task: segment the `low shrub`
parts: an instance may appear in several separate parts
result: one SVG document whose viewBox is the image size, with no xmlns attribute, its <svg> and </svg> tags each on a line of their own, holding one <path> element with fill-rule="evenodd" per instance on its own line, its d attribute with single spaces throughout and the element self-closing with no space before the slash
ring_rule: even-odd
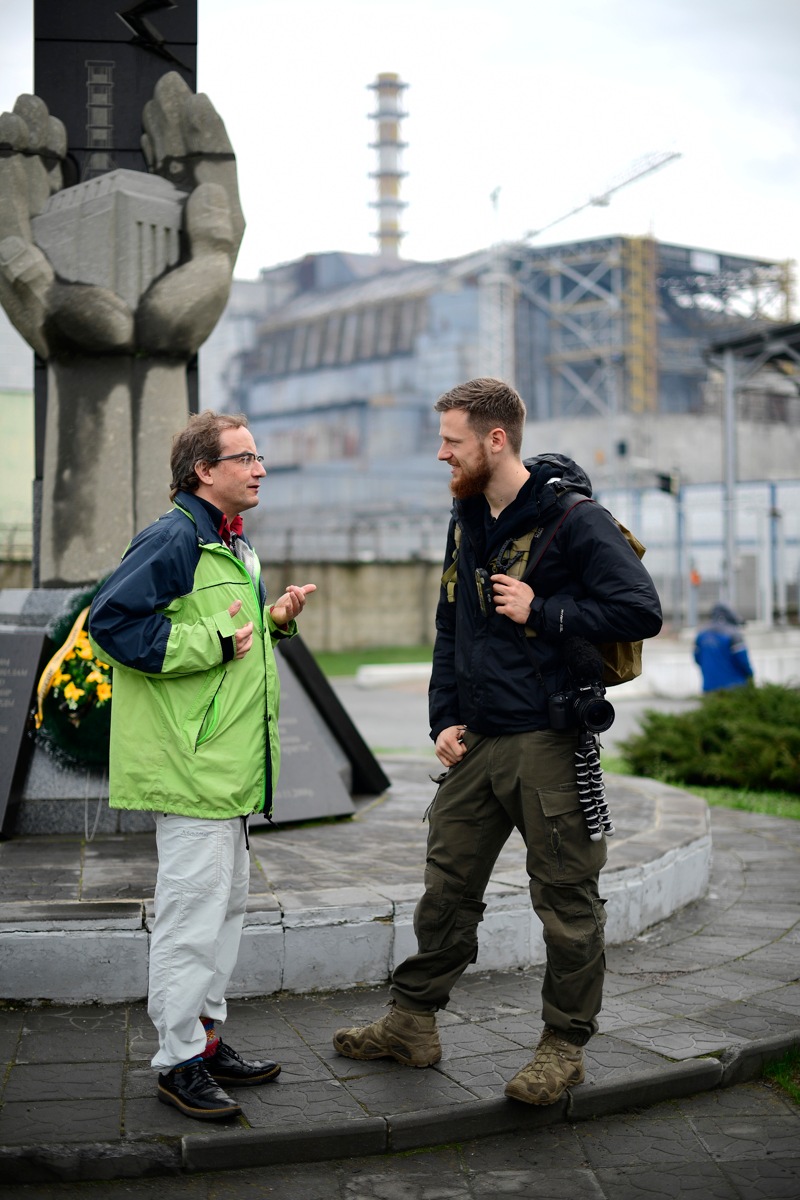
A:
<svg viewBox="0 0 800 1200">
<path fill-rule="evenodd" d="M 696 709 L 687 713 L 672 715 L 646 710 L 641 721 L 641 731 L 620 745 L 619 752 L 634 774 L 647 775 L 667 782 L 730 786 L 764 791 L 775 790 L 800 794 L 800 690 L 775 684 L 751 685 L 707 694 Z"/>
</svg>

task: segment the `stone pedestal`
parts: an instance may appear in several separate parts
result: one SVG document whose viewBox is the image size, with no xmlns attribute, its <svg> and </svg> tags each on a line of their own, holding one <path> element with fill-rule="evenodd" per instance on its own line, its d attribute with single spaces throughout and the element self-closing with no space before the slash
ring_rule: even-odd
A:
<svg viewBox="0 0 800 1200">
<path fill-rule="evenodd" d="M 131 356 L 76 356 L 64 361 L 53 360 L 48 367 L 48 421 L 46 437 L 38 579 L 48 591 L 98 581 L 115 568 L 133 536 L 169 508 L 170 447 L 174 432 L 185 425 L 188 413 L 185 364 L 179 361 L 153 360 Z"/>
</svg>

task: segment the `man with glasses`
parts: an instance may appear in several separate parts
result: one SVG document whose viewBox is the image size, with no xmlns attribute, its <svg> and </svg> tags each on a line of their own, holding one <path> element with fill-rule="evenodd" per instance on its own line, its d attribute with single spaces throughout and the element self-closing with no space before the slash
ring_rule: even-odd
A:
<svg viewBox="0 0 800 1200">
<path fill-rule="evenodd" d="M 158 1099 L 197 1119 L 218 1120 L 237 1116 L 242 1109 L 223 1087 L 261 1085 L 277 1077 L 281 1067 L 269 1060 L 247 1061 L 219 1038 L 215 1026 L 226 1018 L 225 992 L 237 959 L 249 884 L 248 818 L 253 812 L 270 814 L 280 762 L 278 726 L 279 682 L 273 648 L 277 640 L 296 633 L 295 621 L 315 585 L 291 586 L 269 607 L 258 558 L 243 532 L 241 513 L 256 506 L 266 472 L 244 417 L 204 412 L 192 418 L 172 442 L 172 509 L 134 538 L 119 565 L 101 586 L 90 609 L 89 630 L 97 654 L 114 666 L 109 786 L 110 807 L 154 812 L 159 863 L 150 949 L 148 1010 L 160 1042 L 151 1063 L 158 1071 Z"/>
<path fill-rule="evenodd" d="M 515 389 L 495 379 L 475 379 L 456 387 L 438 399 L 441 445 L 437 457 L 450 468 L 454 501 L 438 607 L 429 703 L 431 736 L 445 772 L 430 810 L 425 889 L 413 919 L 419 949 L 393 970 L 391 1013 L 370 1025 L 337 1030 L 332 1042 L 339 1053 L 359 1061 L 388 1057 L 415 1068 L 435 1064 L 442 1054 L 435 1013 L 448 1003 L 453 986 L 478 955 L 478 927 L 485 909 L 484 894 L 499 853 L 515 826 L 524 838 L 531 900 L 545 932 L 546 966 L 542 990 L 543 1031 L 534 1056 L 505 1086 L 506 1096 L 529 1104 L 550 1105 L 584 1079 L 583 1046 L 597 1030 L 604 975 L 604 902 L 598 893 L 598 875 L 607 855 L 603 836 L 591 837 L 581 805 L 576 766 L 581 731 L 555 724 L 548 701 L 573 687 L 566 662 L 570 638 L 586 639 L 584 644 L 653 637 L 662 626 L 659 599 L 649 576 L 608 511 L 589 501 L 592 486 L 581 468 L 565 457 L 549 454 L 523 462 L 520 456 L 526 409 Z M 575 491 L 581 497 L 562 520 L 561 495 Z M 526 583 L 521 548 L 527 545 L 531 575 Z"/>
</svg>

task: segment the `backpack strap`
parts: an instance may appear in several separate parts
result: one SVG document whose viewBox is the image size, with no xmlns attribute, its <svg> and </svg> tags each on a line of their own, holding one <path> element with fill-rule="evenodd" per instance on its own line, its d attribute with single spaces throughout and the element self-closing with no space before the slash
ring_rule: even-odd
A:
<svg viewBox="0 0 800 1200">
<path fill-rule="evenodd" d="M 455 592 L 457 579 L 458 563 L 458 559 L 462 537 L 462 529 L 456 518 L 454 532 L 454 549 L 452 555 L 452 561 L 450 565 L 441 577 L 441 585 L 445 588 L 447 601 L 452 604 L 455 600 Z"/>
<path fill-rule="evenodd" d="M 589 502 L 592 498 L 574 493 L 562 493 L 567 498 L 561 501 L 561 512 L 557 520 L 550 530 L 547 536 L 538 542 L 535 556 L 531 555 L 522 577 L 523 581 L 528 582 L 538 566 L 559 529 L 568 515 L 576 505 L 585 502 Z M 547 532 L 546 528 L 543 532 Z"/>
<path fill-rule="evenodd" d="M 630 681 L 639 676 L 642 670 L 642 641 L 620 641 L 596 644 L 603 663 L 603 682 L 607 687 Z M 537 549 L 536 557 L 529 562 L 522 577 L 527 583 L 568 515 L 576 505 L 590 500 L 592 498 L 573 494 L 564 505 L 564 511 L 544 542 Z M 612 518 L 634 553 L 641 559 L 646 551 L 644 545 L 621 523 Z M 526 635 L 525 643 L 528 648 L 539 683 L 545 686 L 536 659 L 532 640 L 537 634 L 527 626 L 522 627 Z"/>
<path fill-rule="evenodd" d="M 570 511 L 578 504 L 590 500 L 590 498 L 577 493 L 563 492 L 559 498 L 560 509 L 552 523 L 534 530 L 525 537 L 517 540 L 516 545 L 524 548 L 517 557 L 527 558 L 524 569 L 518 577 L 527 582 L 532 575 Z M 454 532 L 454 548 L 451 562 L 441 577 L 441 585 L 445 588 L 447 601 L 452 603 L 455 599 L 459 555 L 463 532 L 460 524 L 456 518 Z M 532 630 L 528 630 L 528 636 L 536 636 Z M 535 554 L 532 548 L 535 541 Z"/>
<path fill-rule="evenodd" d="M 560 498 L 561 512 L 549 530 L 543 528 L 541 540 L 537 545 L 536 555 L 531 555 L 522 577 L 523 581 L 528 583 L 566 518 L 575 506 L 592 498 L 578 494 L 564 492 Z M 537 679 L 545 695 L 549 695 L 551 690 L 544 679 L 534 646 L 536 632 L 525 624 L 517 628 Z"/>
</svg>

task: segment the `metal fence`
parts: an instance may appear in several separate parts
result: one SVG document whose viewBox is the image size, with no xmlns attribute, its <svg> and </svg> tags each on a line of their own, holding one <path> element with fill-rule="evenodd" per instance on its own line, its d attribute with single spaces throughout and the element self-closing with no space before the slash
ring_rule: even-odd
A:
<svg viewBox="0 0 800 1200">
<path fill-rule="evenodd" d="M 694 625 L 721 596 L 725 572 L 725 498 L 722 484 L 685 485 L 676 496 L 651 488 L 607 489 L 596 497 L 643 541 L 647 548 L 645 563 L 659 590 L 666 618 L 677 626 Z M 431 511 L 382 510 L 371 513 L 333 508 L 322 511 L 271 510 L 248 516 L 248 528 L 265 562 L 298 563 L 367 563 L 420 561 L 440 563 L 444 552 L 448 515 L 446 507 Z M 736 498 L 736 605 L 744 618 L 779 624 L 796 616 L 800 583 L 800 480 L 747 482 L 738 486 Z"/>
<path fill-rule="evenodd" d="M 33 527 L 29 524 L 0 524 L 0 561 L 13 562 L 30 562 L 33 551 Z"/>
</svg>

